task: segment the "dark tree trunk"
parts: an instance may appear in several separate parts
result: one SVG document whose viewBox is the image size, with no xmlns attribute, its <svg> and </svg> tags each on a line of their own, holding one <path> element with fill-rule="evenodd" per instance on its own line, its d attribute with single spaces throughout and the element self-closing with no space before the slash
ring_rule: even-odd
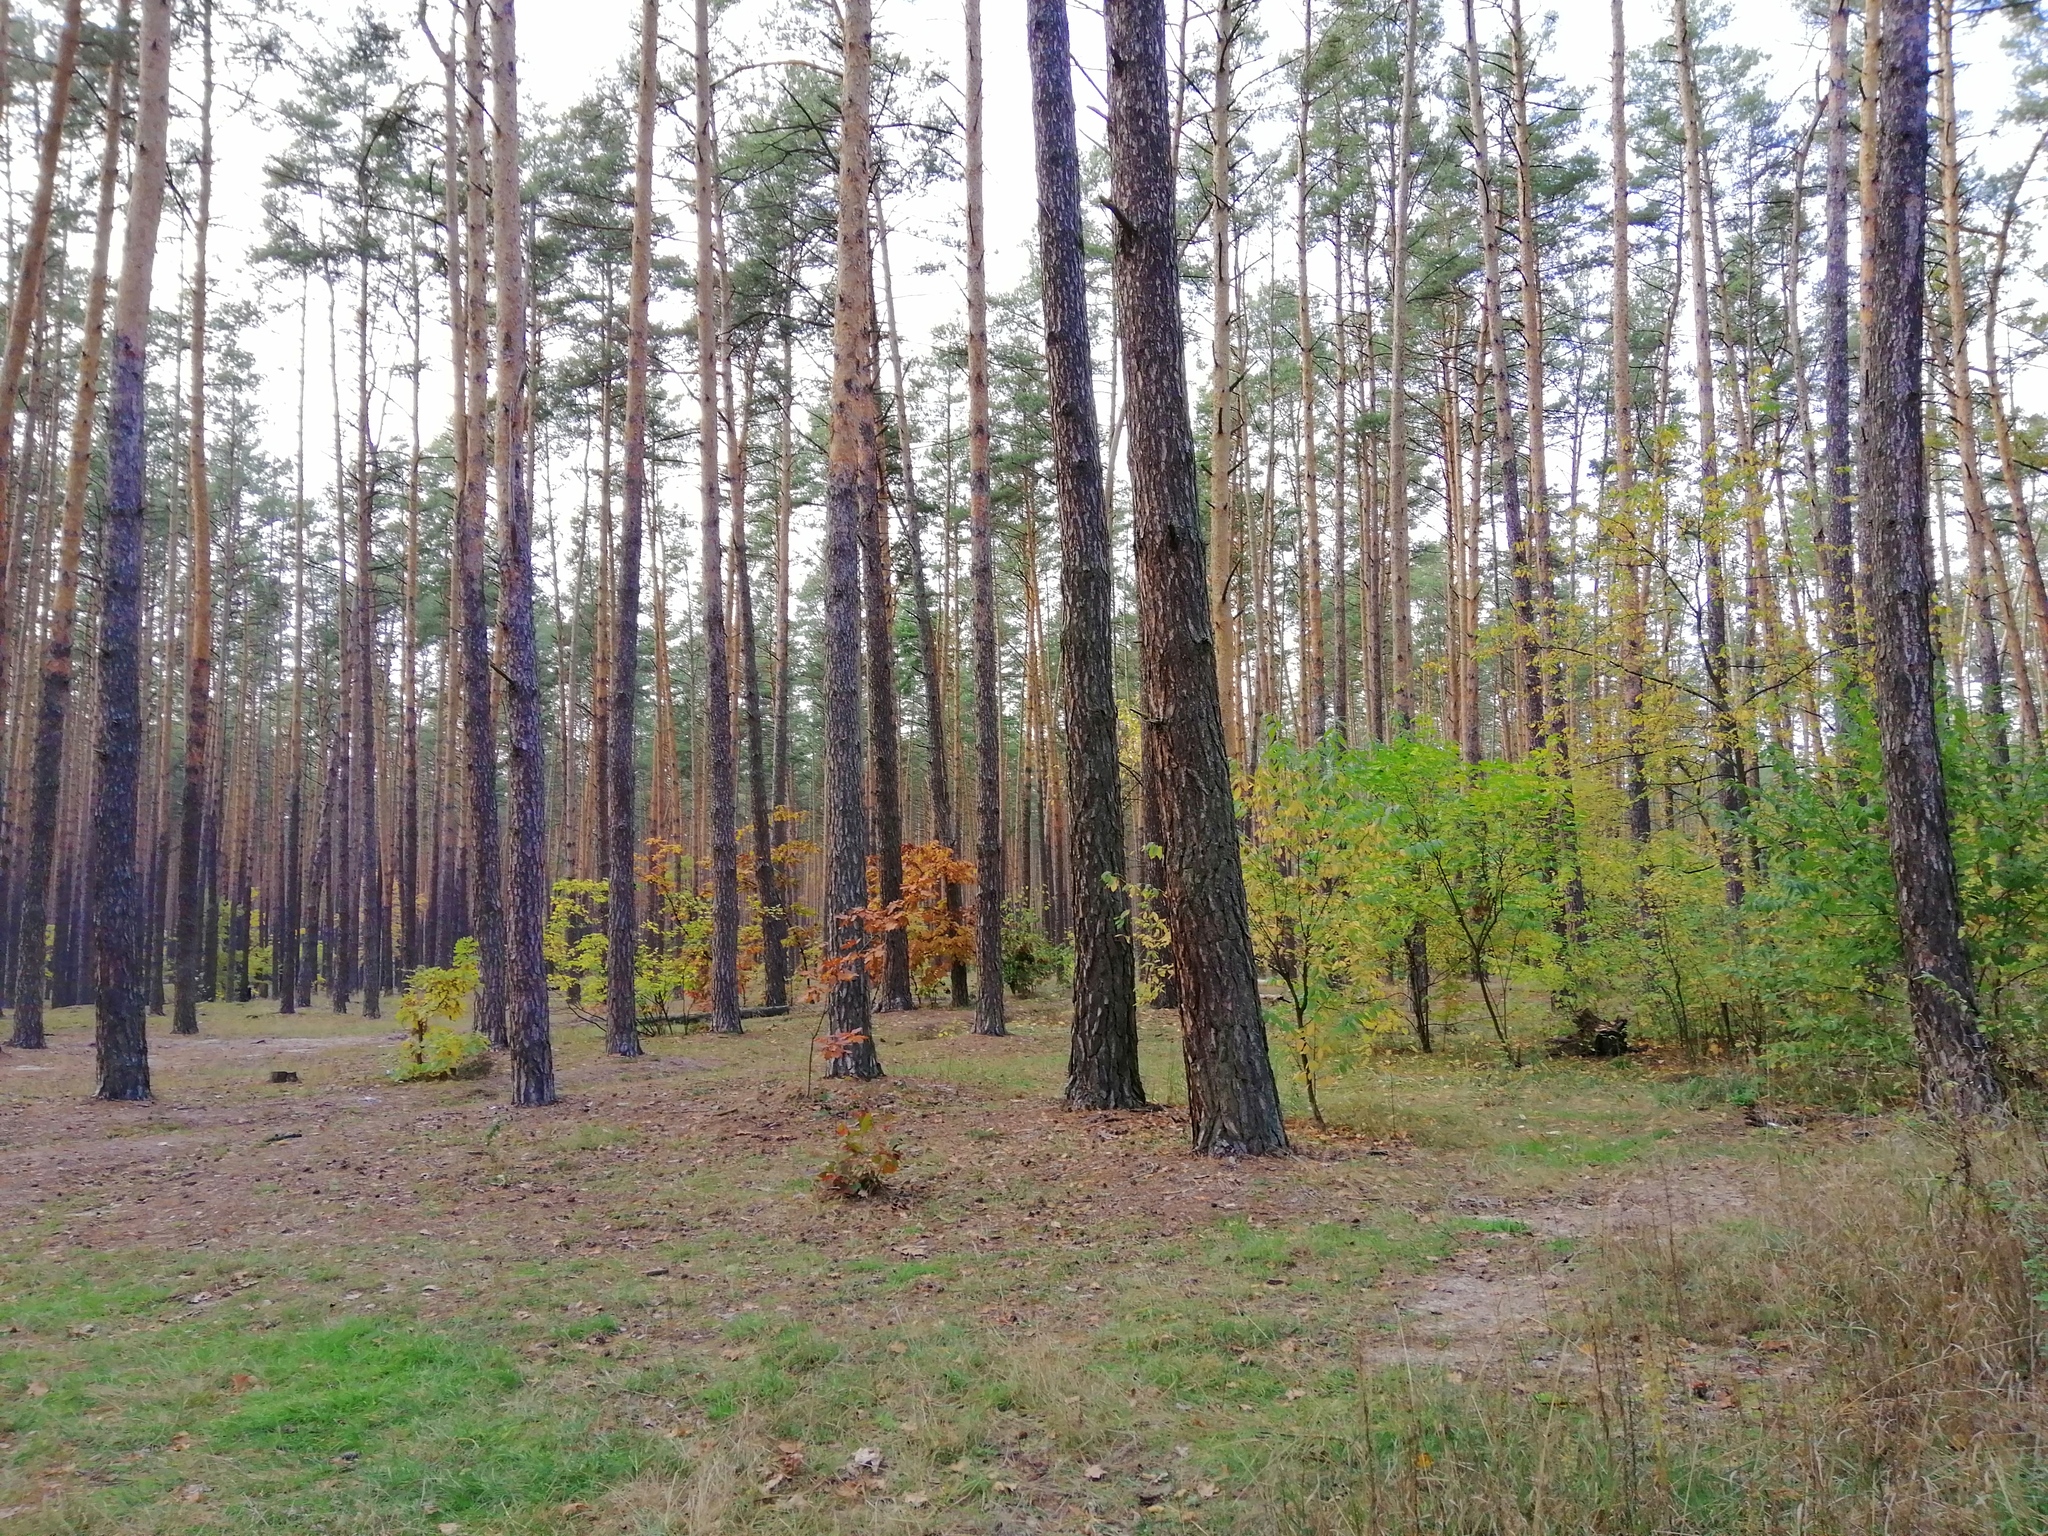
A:
<svg viewBox="0 0 2048 1536">
<path fill-rule="evenodd" d="M 1259 1000 L 1218 692 L 1183 359 L 1170 95 L 1161 0 L 1109 0 L 1105 13 L 1110 65 L 1109 134 L 1118 310 L 1127 380 L 1142 660 L 1157 725 L 1156 750 L 1166 898 L 1180 987 L 1191 1129 L 1195 1151 L 1216 1154 L 1270 1154 L 1288 1149 Z"/>
<path fill-rule="evenodd" d="M 1027 19 L 1036 126 L 1040 246 L 1051 420 L 1061 524 L 1063 611 L 1062 660 L 1074 914 L 1073 1020 L 1065 1104 L 1080 1109 L 1132 1109 L 1146 1102 L 1139 1068 L 1130 902 L 1126 879 L 1118 717 L 1112 656 L 1114 583 L 1087 324 L 1085 259 L 1066 0 L 1030 0 Z"/>
<path fill-rule="evenodd" d="M 507 1034 L 512 1066 L 512 1101 L 523 1107 L 556 1103 L 543 940 L 551 893 L 546 864 L 546 794 L 541 707 L 534 615 L 529 422 L 529 358 L 521 192 L 514 0 L 491 0 L 492 16 L 494 255 L 497 279 L 497 448 L 505 497 L 501 512 L 501 618 L 504 627 L 510 793 L 506 931 Z"/>
<path fill-rule="evenodd" d="M 697 327 L 702 588 L 707 681 L 705 696 L 712 886 L 712 922 L 710 942 L 710 1022 L 713 1033 L 739 1034 L 738 933 L 740 922 L 736 830 L 736 769 L 732 719 L 729 652 L 722 578 L 718 433 L 718 355 L 722 339 L 717 319 L 714 213 L 718 174 L 711 128 L 712 75 L 709 54 L 709 0 L 696 0 L 694 189 L 697 241 Z"/>
<path fill-rule="evenodd" d="M 490 189 L 482 126 L 485 67 L 481 23 L 483 0 L 467 0 L 465 144 L 466 148 L 464 318 L 468 375 L 464 463 L 459 486 L 455 536 L 461 633 L 462 719 L 469 798 L 471 905 L 480 966 L 475 1025 L 495 1047 L 507 1045 L 507 955 L 489 627 L 484 584 L 486 447 L 485 404 L 488 397 L 485 214 Z"/>
<path fill-rule="evenodd" d="M 141 735 L 139 653 L 145 483 L 145 356 L 152 268 L 166 183 L 171 35 L 171 0 L 143 0 L 134 163 L 114 330 L 114 374 L 108 433 L 108 496 L 101 571 L 100 715 L 93 820 L 93 895 L 96 1013 L 97 1097 L 114 1100 L 145 1100 L 152 1096 L 145 1035 L 141 892 L 135 854 Z"/>
<path fill-rule="evenodd" d="M 1979 1026 L 1973 975 L 1966 952 L 1936 719 L 1934 643 L 1930 623 L 1933 576 L 1928 540 L 1922 406 L 1927 162 L 1928 14 L 1926 0 L 1882 0 L 1869 321 L 1864 343 L 1860 456 L 1865 611 L 1870 629 L 1873 686 L 1907 995 L 1921 1064 L 1923 1100 L 1936 1112 L 1968 1116 L 1998 1109 L 2004 1097 Z"/>
<path fill-rule="evenodd" d="M 626 1058 L 642 1055 L 637 1029 L 636 964 L 640 938 L 637 905 L 638 824 L 635 815 L 635 724 L 642 540 L 647 479 L 647 387 L 650 364 L 648 318 L 651 284 L 653 143 L 658 33 L 658 0 L 642 0 L 629 281 L 623 522 L 619 546 L 608 744 L 611 815 L 606 832 L 609 884 L 607 916 L 607 1051 Z"/>
<path fill-rule="evenodd" d="M 869 0 L 845 0 L 842 12 L 843 56 L 837 223 L 837 283 L 834 302 L 833 369 L 827 466 L 824 617 L 825 885 L 821 925 L 827 994 L 823 1027 L 836 1043 L 828 1074 L 868 1079 L 883 1075 L 871 1030 L 869 985 L 863 959 L 868 819 L 865 813 L 860 708 L 860 529 L 879 497 L 880 444 L 874 379 L 875 331 L 868 210 L 871 184 L 872 15 Z"/>
<path fill-rule="evenodd" d="M 990 431 L 987 374 L 988 351 L 981 108 L 975 99 L 969 112 L 966 175 L 966 236 L 968 439 L 973 649 L 976 699 L 977 789 L 976 1006 L 973 1033 L 994 1036 L 1005 1034 L 1002 926 L 1005 892 L 1001 767 L 1003 752 L 1000 711 L 990 493 Z M 966 0 L 967 32 L 979 62 L 980 0 Z"/>
</svg>

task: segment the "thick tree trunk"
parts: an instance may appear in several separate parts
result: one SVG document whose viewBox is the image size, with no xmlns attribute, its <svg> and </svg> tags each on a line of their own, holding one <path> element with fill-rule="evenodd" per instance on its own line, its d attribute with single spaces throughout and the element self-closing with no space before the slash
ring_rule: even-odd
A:
<svg viewBox="0 0 2048 1536">
<path fill-rule="evenodd" d="M 1002 925 L 1006 895 L 1002 778 L 1003 745 L 1000 712 L 990 492 L 990 427 L 987 374 L 988 350 L 981 103 L 978 91 L 970 99 L 966 171 L 966 238 L 968 441 L 973 646 L 976 700 L 977 790 L 976 1008 L 973 1033 L 999 1036 L 1005 1033 Z M 980 0 L 966 0 L 967 31 L 978 84 L 980 76 Z"/>
<path fill-rule="evenodd" d="M 492 200 L 497 291 L 497 415 L 495 440 L 505 501 L 501 509 L 501 591 L 510 789 L 506 921 L 507 1032 L 512 1064 L 512 1100 L 518 1106 L 552 1105 L 557 1099 L 550 1034 L 543 936 L 549 908 L 542 719 L 534 625 L 529 422 L 530 387 L 519 148 L 515 0 L 490 0 L 493 125 Z"/>
<path fill-rule="evenodd" d="M 79 569 L 92 456 L 92 438 L 104 344 L 108 270 L 120 157 L 127 64 L 124 51 L 117 49 L 109 75 L 92 263 L 82 333 L 76 401 L 71 430 L 55 586 L 42 675 L 32 774 L 29 843 L 24 872 L 15 1000 L 16 1018 L 9 1045 L 34 1050 L 45 1046 L 43 1015 L 48 902 L 56 842 L 68 718 L 72 691 Z M 78 5 L 67 9 L 67 26 L 77 27 Z M 128 7 L 124 2 L 118 35 L 125 36 Z"/>
<path fill-rule="evenodd" d="M 870 0 L 844 0 L 841 25 L 843 40 L 837 222 L 837 267 L 826 489 L 824 572 L 825 885 L 821 921 L 827 999 L 823 1026 L 834 1043 L 829 1075 L 870 1079 L 883 1074 L 872 1036 L 868 979 L 864 963 L 868 817 L 865 813 L 860 708 L 860 532 L 862 520 L 879 497 L 880 446 L 874 375 L 875 341 L 868 209 L 872 183 L 872 17 Z"/>
<path fill-rule="evenodd" d="M 1110 65 L 1109 138 L 1118 310 L 1126 368 L 1143 668 L 1157 722 L 1156 746 L 1166 902 L 1180 987 L 1192 1140 L 1198 1153 L 1259 1154 L 1286 1151 L 1287 1144 L 1260 1008 L 1240 861 L 1199 527 L 1196 470 L 1183 367 L 1170 110 L 1162 0 L 1109 0 L 1105 15 Z"/>
<path fill-rule="evenodd" d="M 166 181 L 171 35 L 171 0 L 142 0 L 135 149 L 114 331 L 114 374 L 108 433 L 108 498 L 101 567 L 100 715 L 93 808 L 92 884 L 94 917 L 97 1097 L 114 1100 L 147 1100 L 151 1095 L 144 1021 L 144 964 L 140 881 L 136 865 L 137 790 L 141 743 L 139 644 L 145 491 L 145 360 L 151 277 Z"/>
<path fill-rule="evenodd" d="M 1065 1103 L 1078 1109 L 1126 1109 L 1146 1102 L 1139 1067 L 1130 899 L 1126 881 L 1123 807 L 1113 655 L 1114 574 L 1095 406 L 1066 0 L 1032 0 L 1026 15 L 1035 112 L 1041 270 L 1051 424 L 1061 523 L 1063 631 L 1061 644 L 1074 913 L 1073 1023 Z"/>
<path fill-rule="evenodd" d="M 629 287 L 622 538 L 619 545 L 608 744 L 611 818 L 605 832 L 609 885 L 607 916 L 607 1051 L 623 1057 L 640 1056 L 635 979 L 640 936 L 637 903 L 638 823 L 635 816 L 636 715 L 641 556 L 647 485 L 647 401 L 650 366 L 649 313 L 651 286 L 654 110 L 658 77 L 658 0 L 642 0 Z"/>
<path fill-rule="evenodd" d="M 712 895 L 709 978 L 711 1028 L 715 1033 L 739 1034 L 738 938 L 740 917 L 736 833 L 736 776 L 726 615 L 722 581 L 718 425 L 718 356 L 722 339 L 718 322 L 714 214 L 718 177 L 711 123 L 713 82 L 709 54 L 709 0 L 696 0 L 693 178 L 697 266 L 697 335 L 701 553 L 707 684 L 705 693 Z"/>
<path fill-rule="evenodd" d="M 1926 0 L 1881 0 L 1874 209 L 1870 221 L 1870 320 L 1863 347 L 1861 469 L 1864 609 L 1869 618 L 1874 696 L 1907 996 L 1921 1063 L 1923 1100 L 1936 1112 L 1967 1116 L 1998 1109 L 2004 1096 L 1978 1023 L 1973 975 L 1965 946 L 1936 715 L 1922 408 L 1927 160 L 1928 18 Z"/>
</svg>

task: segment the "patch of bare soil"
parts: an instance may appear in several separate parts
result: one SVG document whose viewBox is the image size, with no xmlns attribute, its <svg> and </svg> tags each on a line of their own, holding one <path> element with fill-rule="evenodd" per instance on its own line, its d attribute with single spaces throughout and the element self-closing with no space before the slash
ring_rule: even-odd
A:
<svg viewBox="0 0 2048 1536">
<path fill-rule="evenodd" d="M 1746 1184 L 1726 1165 L 1698 1164 L 1661 1169 L 1594 1194 L 1531 1203 L 1467 1197 L 1457 1203 L 1475 1212 L 1524 1225 L 1530 1238 L 1490 1234 L 1492 1241 L 1461 1249 L 1432 1273 L 1396 1284 L 1392 1337 L 1365 1350 L 1368 1359 L 1379 1364 L 1483 1369 L 1536 1350 L 1584 1299 L 1573 1260 L 1577 1251 L 1555 1240 L 1660 1239 L 1740 1214 L 1750 1203 Z"/>
</svg>

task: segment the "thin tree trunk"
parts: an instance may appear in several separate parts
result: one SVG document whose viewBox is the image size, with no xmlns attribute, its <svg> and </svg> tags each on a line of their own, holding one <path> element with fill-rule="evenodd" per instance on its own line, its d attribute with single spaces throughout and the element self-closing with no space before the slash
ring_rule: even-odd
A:
<svg viewBox="0 0 2048 1536">
<path fill-rule="evenodd" d="M 1381 515 L 1388 535 L 1392 618 L 1393 725 L 1397 735 L 1413 731 L 1416 710 L 1413 674 L 1407 458 L 1408 270 L 1414 154 L 1412 144 L 1415 110 L 1419 21 L 1417 0 L 1405 0 L 1400 110 L 1395 155 L 1392 221 L 1389 237 L 1388 491 Z"/>
<path fill-rule="evenodd" d="M 194 227 L 194 262 L 191 299 L 191 360 L 187 460 L 190 546 L 188 588 L 186 722 L 176 893 L 174 1034 L 197 1034 L 199 969 L 201 960 L 202 810 L 208 790 L 213 646 L 211 486 L 206 447 L 207 263 L 212 174 L 211 102 L 213 89 L 211 3 L 202 3 L 202 74 L 199 192 Z"/>
<path fill-rule="evenodd" d="M 709 973 L 711 1029 L 716 1033 L 739 1034 L 738 942 L 740 917 L 736 833 L 736 776 L 726 615 L 721 576 L 723 545 L 720 529 L 718 414 L 718 355 L 723 340 L 718 322 L 713 210 L 718 176 L 711 120 L 713 84 L 709 51 L 709 0 L 696 0 L 693 178 L 697 266 L 697 335 L 701 548 L 705 644 L 712 906 Z"/>
<path fill-rule="evenodd" d="M 1927 158 L 1928 15 L 1925 0 L 1882 0 L 1873 207 L 1870 222 L 1870 322 L 1863 348 L 1861 463 L 1864 607 L 1870 618 L 1874 693 L 1906 992 L 1921 1063 L 1923 1100 L 1938 1113 L 1969 1116 L 1999 1109 L 2005 1099 L 1979 1026 L 1973 975 L 1964 939 L 1936 716 L 1921 389 Z"/>
<path fill-rule="evenodd" d="M 1210 219 L 1212 260 L 1211 411 L 1207 591 L 1226 750 L 1232 760 L 1243 760 L 1248 736 L 1239 678 L 1238 629 L 1233 610 L 1242 590 L 1235 551 L 1238 540 L 1235 480 L 1243 430 L 1232 336 L 1233 179 L 1234 145 L 1232 126 L 1235 51 L 1241 24 L 1237 0 L 1217 0 L 1215 67 L 1211 84 Z"/>
<path fill-rule="evenodd" d="M 1635 505 L 1635 430 L 1630 308 L 1630 178 L 1627 148 L 1627 63 L 1623 0 L 1611 0 L 1612 36 L 1610 110 L 1612 158 L 1612 210 L 1611 392 L 1613 500 L 1623 539 L 1621 562 L 1625 585 L 1621 682 L 1629 833 L 1640 850 L 1651 836 L 1644 709 L 1644 672 L 1647 642 L 1647 545 Z"/>
<path fill-rule="evenodd" d="M 1167 911 L 1180 987 L 1191 1132 L 1195 1151 L 1210 1154 L 1267 1154 L 1288 1149 L 1260 1008 L 1240 861 L 1199 527 L 1196 471 L 1182 355 L 1170 98 L 1161 0 L 1109 0 L 1105 13 L 1110 64 L 1109 139 L 1118 310 L 1126 369 L 1143 667 L 1157 721 L 1156 745 Z"/>
<path fill-rule="evenodd" d="M 109 261 L 120 156 L 127 63 L 124 47 L 117 46 L 109 77 L 92 261 L 78 364 L 77 398 L 72 421 L 54 598 L 42 675 L 34 758 L 28 853 L 24 872 L 14 1027 L 9 1043 L 17 1048 L 38 1049 L 45 1045 L 43 1022 L 47 917 L 72 686 L 79 568 L 92 458 L 92 435 L 104 346 Z M 124 0 L 115 36 L 125 40 L 129 9 Z M 67 11 L 67 22 L 75 26 L 77 6 Z"/>
<path fill-rule="evenodd" d="M 1130 901 L 1125 876 L 1123 806 L 1113 654 L 1114 583 L 1111 541 L 1096 417 L 1066 0 L 1032 0 L 1026 16 L 1034 95 L 1041 265 L 1050 410 L 1061 522 L 1063 632 L 1061 643 L 1074 909 L 1073 1023 L 1065 1104 L 1078 1109 L 1135 1109 L 1146 1102 L 1139 1067 Z"/>
<path fill-rule="evenodd" d="M 472 917 L 480 966 L 474 1025 L 494 1047 L 507 1045 L 507 993 L 506 936 L 490 628 L 484 580 L 487 431 L 486 414 L 489 393 L 486 212 L 489 195 L 489 167 L 483 140 L 484 59 L 481 0 L 466 0 L 462 334 L 457 364 L 468 377 L 460 403 L 465 413 L 455 532 L 458 596 L 461 630 L 462 721 L 468 796 Z"/>
<path fill-rule="evenodd" d="M 658 69 L 658 0 L 642 0 L 629 287 L 622 538 L 619 546 L 608 764 L 612 816 L 605 835 L 608 860 L 607 956 L 608 1052 L 625 1057 L 640 1056 L 635 979 L 640 935 L 637 902 L 638 825 L 634 813 L 641 550 L 647 487 L 647 412 L 652 235 L 653 132 Z"/>
<path fill-rule="evenodd" d="M 1002 755 L 990 489 L 990 419 L 987 376 L 988 350 L 981 101 L 978 89 L 969 95 L 966 177 L 966 237 L 968 442 L 973 646 L 976 701 L 977 771 L 977 880 L 976 925 L 977 996 L 973 1032 L 984 1036 L 1005 1034 L 1002 925 L 1007 892 L 1003 830 Z M 966 0 L 966 26 L 976 86 L 980 83 L 981 0 Z"/>
<path fill-rule="evenodd" d="M 960 849 L 959 828 L 948 767 L 942 668 L 926 578 L 922 540 L 922 516 L 916 489 L 908 399 L 890 267 L 887 230 L 877 198 L 877 241 L 881 261 L 904 498 L 904 514 L 927 717 L 927 773 L 935 840 L 957 855 Z M 951 1006 L 962 1010 L 970 1005 L 966 963 L 957 959 L 950 968 Z M 963 895 L 959 882 L 947 880 L 943 892 L 948 918 L 958 921 Z"/>
<path fill-rule="evenodd" d="M 1820 293 L 1824 448 L 1820 494 L 1824 497 L 1824 541 L 1819 562 L 1829 621 L 1829 642 L 1836 652 L 1837 732 L 1844 726 L 1839 707 L 1842 693 L 1854 680 L 1853 652 L 1857 643 L 1854 574 L 1854 510 L 1851 460 L 1848 307 L 1848 149 L 1849 119 L 1847 41 L 1851 0 L 1832 0 L 1828 33 L 1827 170 L 1825 193 L 1824 270 Z"/>
</svg>

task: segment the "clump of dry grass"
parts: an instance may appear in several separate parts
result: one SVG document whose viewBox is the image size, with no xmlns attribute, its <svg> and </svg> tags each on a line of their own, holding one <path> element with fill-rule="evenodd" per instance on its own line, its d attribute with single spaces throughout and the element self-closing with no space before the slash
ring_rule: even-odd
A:
<svg viewBox="0 0 2048 1536">
<path fill-rule="evenodd" d="M 1692 1230 L 1638 1228 L 1587 1253 L 1581 1296 L 1536 1356 L 1472 1384 L 1389 1374 L 1363 1386 L 1355 1472 L 1275 1489 L 1268 1514 L 1286 1528 L 1329 1533 L 1485 1532 L 1916 1533 L 1991 1536 L 2048 1529 L 2048 1395 L 2042 1377 L 2048 1278 L 2048 1155 L 2030 1132 L 1904 1133 L 1783 1164 L 1742 1219 Z"/>
</svg>

